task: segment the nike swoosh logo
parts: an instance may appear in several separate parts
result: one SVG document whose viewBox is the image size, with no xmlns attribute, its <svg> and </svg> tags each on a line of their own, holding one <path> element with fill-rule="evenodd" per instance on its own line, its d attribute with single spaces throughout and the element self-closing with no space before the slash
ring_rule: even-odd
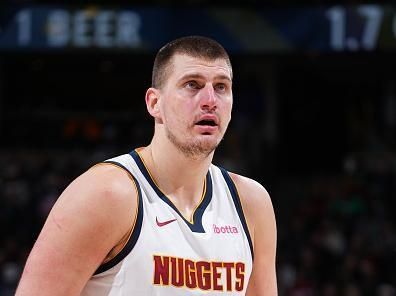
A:
<svg viewBox="0 0 396 296">
<path fill-rule="evenodd" d="M 158 217 L 156 217 L 156 222 L 159 227 L 162 227 L 173 222 L 177 220 L 178 219 L 173 219 L 162 222 L 158 221 Z"/>
</svg>

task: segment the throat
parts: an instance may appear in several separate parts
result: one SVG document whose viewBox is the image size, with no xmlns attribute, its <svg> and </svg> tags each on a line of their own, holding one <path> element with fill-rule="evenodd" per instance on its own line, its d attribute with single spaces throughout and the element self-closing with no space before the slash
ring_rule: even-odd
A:
<svg viewBox="0 0 396 296">
<path fill-rule="evenodd" d="M 183 216 L 187 222 L 193 223 L 194 214 L 207 195 L 212 192 L 211 179 L 209 170 L 211 159 L 196 161 L 182 157 L 172 149 L 157 150 L 153 150 L 150 144 L 150 146 L 139 152 L 144 165 L 144 168 L 152 182 L 151 183 L 159 194 L 160 198 L 169 204 Z M 210 188 L 207 192 L 207 187 Z"/>
<path fill-rule="evenodd" d="M 170 201 L 184 218 L 191 223 L 194 223 L 194 215 L 196 211 L 199 206 L 203 201 L 206 194 L 206 178 L 203 183 L 203 187 L 201 192 L 193 193 L 189 191 L 182 189 L 175 192 L 167 195 L 167 196 Z"/>
</svg>

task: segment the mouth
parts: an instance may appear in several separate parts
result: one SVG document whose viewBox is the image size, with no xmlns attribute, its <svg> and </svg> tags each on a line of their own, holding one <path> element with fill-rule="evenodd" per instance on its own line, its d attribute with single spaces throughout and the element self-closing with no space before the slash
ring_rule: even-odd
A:
<svg viewBox="0 0 396 296">
<path fill-rule="evenodd" d="M 215 118 L 206 118 L 198 121 L 195 124 L 200 134 L 205 135 L 211 135 L 215 133 L 218 128 L 218 124 Z"/>
<path fill-rule="evenodd" d="M 214 127 L 217 126 L 217 122 L 216 124 L 215 120 L 209 119 L 203 119 L 205 120 L 201 120 L 196 123 L 196 125 L 203 126 L 210 126 Z"/>
</svg>

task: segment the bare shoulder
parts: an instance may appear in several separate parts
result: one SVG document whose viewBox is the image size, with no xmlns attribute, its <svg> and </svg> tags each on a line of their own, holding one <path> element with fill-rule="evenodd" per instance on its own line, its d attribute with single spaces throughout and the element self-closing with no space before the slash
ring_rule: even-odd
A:
<svg viewBox="0 0 396 296">
<path fill-rule="evenodd" d="M 132 203 L 135 198 L 132 198 L 137 195 L 136 185 L 131 175 L 123 169 L 115 165 L 102 163 L 91 168 L 73 181 L 60 197 L 61 198 L 65 195 L 70 195 L 71 192 L 78 193 L 75 191 L 87 193 L 87 195 L 77 194 L 72 194 L 73 198 L 77 199 L 81 198 L 88 203 L 92 202 L 98 205 L 99 207 L 104 206 L 109 206 L 109 202 L 112 207 L 122 207 Z"/>
<path fill-rule="evenodd" d="M 73 211 L 84 211 L 84 215 L 89 215 L 91 219 L 97 217 L 103 216 L 109 222 L 115 219 L 122 218 L 126 216 L 130 216 L 130 212 L 136 205 L 136 200 L 137 192 L 133 181 L 126 171 L 111 164 L 100 164 L 93 167 L 74 180 L 64 191 L 59 198 L 52 211 L 56 213 L 59 207 L 63 209 L 63 212 L 69 209 Z"/>
<path fill-rule="evenodd" d="M 250 178 L 233 173 L 230 173 L 230 175 L 237 188 L 242 204 L 245 210 L 248 211 L 260 208 L 267 208 L 267 210 L 272 210 L 272 204 L 270 196 L 266 189 L 258 182 Z"/>
<path fill-rule="evenodd" d="M 58 218 L 60 222 L 76 215 L 80 217 L 80 226 L 84 228 L 87 224 L 92 226 L 95 225 L 96 230 L 100 229 L 104 232 L 109 232 L 108 240 L 112 238 L 112 245 L 127 233 L 130 229 L 134 217 L 134 213 L 137 207 L 137 185 L 127 171 L 111 164 L 98 164 L 87 171 L 72 182 L 61 195 L 51 212 L 49 217 Z"/>
<path fill-rule="evenodd" d="M 254 246 L 254 249 L 257 249 L 257 244 L 262 238 L 266 238 L 269 241 L 275 239 L 276 234 L 276 226 L 274 210 L 270 196 L 265 188 L 258 182 L 250 178 L 233 173 L 229 173 L 237 189 L 250 234 L 252 238 Z"/>
<path fill-rule="evenodd" d="M 133 181 L 126 171 L 113 165 L 103 164 L 93 167 L 74 180 L 64 191 L 58 199 L 51 211 L 29 256 L 18 288 L 17 295 L 78 295 L 89 278 L 100 265 L 108 254 L 132 228 L 137 206 L 137 190 Z"/>
<path fill-rule="evenodd" d="M 276 253 L 276 243 L 277 239 L 275 215 L 271 199 L 266 189 L 260 184 L 252 179 L 235 174 L 230 174 L 237 188 L 251 237 L 253 241 L 254 255 L 253 271 L 247 289 L 246 295 L 268 295 L 272 296 L 277 295 L 277 286 L 275 265 Z"/>
</svg>

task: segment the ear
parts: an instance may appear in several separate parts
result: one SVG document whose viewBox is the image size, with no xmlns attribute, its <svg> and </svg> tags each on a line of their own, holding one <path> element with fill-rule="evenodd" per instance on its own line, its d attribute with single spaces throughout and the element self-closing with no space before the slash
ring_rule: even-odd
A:
<svg viewBox="0 0 396 296">
<path fill-rule="evenodd" d="M 147 109 L 151 116 L 152 116 L 156 119 L 159 119 L 160 117 L 160 111 L 159 107 L 160 93 L 158 89 L 150 87 L 146 92 L 145 100 Z"/>
</svg>

